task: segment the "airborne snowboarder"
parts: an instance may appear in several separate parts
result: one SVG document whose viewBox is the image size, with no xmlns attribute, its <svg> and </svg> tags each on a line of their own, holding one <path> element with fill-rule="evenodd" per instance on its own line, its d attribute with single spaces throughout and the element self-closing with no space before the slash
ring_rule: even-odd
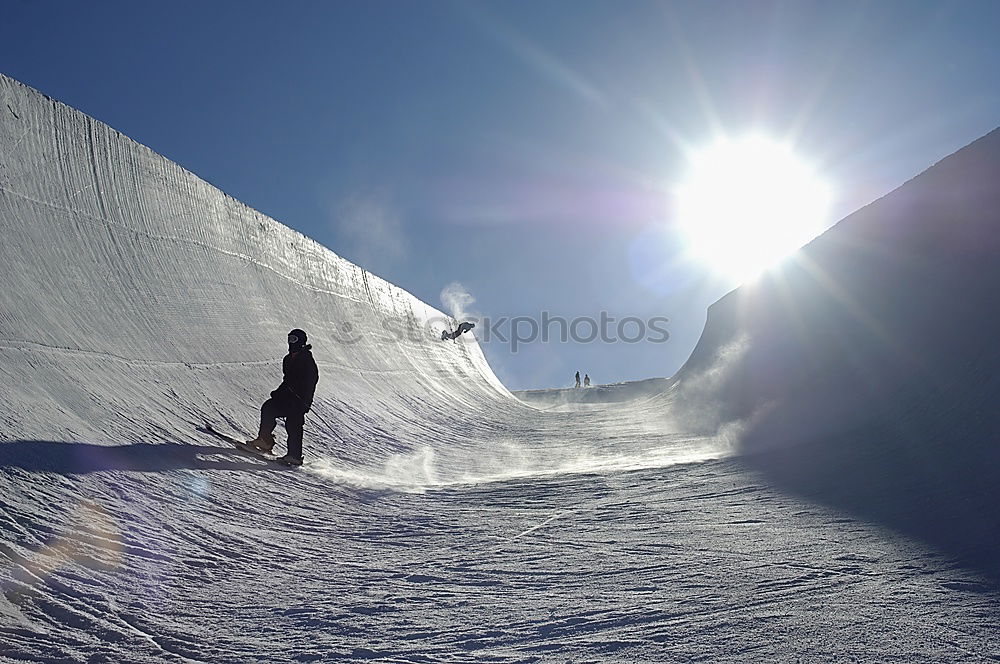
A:
<svg viewBox="0 0 1000 664">
<path fill-rule="evenodd" d="M 453 333 L 446 330 L 443 331 L 441 337 L 442 341 L 450 339 L 454 340 L 461 335 L 471 330 L 475 327 L 475 323 L 467 321 L 459 324 L 457 328 Z"/>
<path fill-rule="evenodd" d="M 301 329 L 293 329 L 288 336 L 288 353 L 283 360 L 283 382 L 271 393 L 271 397 L 260 408 L 260 424 L 258 437 L 246 444 L 262 452 L 270 453 L 276 443 L 272 434 L 278 417 L 284 417 L 287 434 L 287 453 L 276 460 L 287 465 L 301 465 L 303 460 L 302 445 L 304 421 L 304 415 L 310 410 L 319 376 L 318 368 L 311 354 L 311 345 L 306 344 L 307 334 Z"/>
</svg>

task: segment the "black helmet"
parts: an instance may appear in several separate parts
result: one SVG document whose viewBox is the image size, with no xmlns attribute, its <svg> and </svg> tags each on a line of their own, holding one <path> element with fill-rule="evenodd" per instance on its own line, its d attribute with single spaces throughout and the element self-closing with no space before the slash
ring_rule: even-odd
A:
<svg viewBox="0 0 1000 664">
<path fill-rule="evenodd" d="M 306 345 L 307 339 L 306 333 L 300 329 L 292 329 L 288 335 L 289 352 L 294 352 L 302 349 Z"/>
</svg>

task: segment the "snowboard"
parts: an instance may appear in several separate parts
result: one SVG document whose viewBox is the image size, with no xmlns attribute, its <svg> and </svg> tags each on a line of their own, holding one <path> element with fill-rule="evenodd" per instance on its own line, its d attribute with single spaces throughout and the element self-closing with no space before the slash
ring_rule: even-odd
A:
<svg viewBox="0 0 1000 664">
<path fill-rule="evenodd" d="M 221 432 L 213 428 L 209 423 L 198 430 L 200 431 L 212 435 L 235 446 L 239 450 L 260 459 L 268 461 L 286 467 L 295 467 L 294 465 L 280 460 L 277 456 L 272 454 L 263 452 L 230 435 Z"/>
</svg>

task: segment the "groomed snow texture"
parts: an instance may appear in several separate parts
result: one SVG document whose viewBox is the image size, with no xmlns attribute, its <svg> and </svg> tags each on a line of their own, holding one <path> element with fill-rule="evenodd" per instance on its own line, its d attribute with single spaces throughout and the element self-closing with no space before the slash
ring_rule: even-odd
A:
<svg viewBox="0 0 1000 664">
<path fill-rule="evenodd" d="M 107 662 L 381 661 L 385 662 L 686 661 L 979 661 L 998 658 L 996 573 L 990 568 L 990 500 L 959 486 L 986 486 L 995 460 L 984 430 L 996 422 L 981 409 L 995 383 L 986 370 L 997 232 L 982 208 L 996 181 L 996 133 L 951 158 L 956 181 L 973 189 L 932 196 L 939 182 L 906 185 L 934 202 L 907 211 L 926 222 L 896 269 L 881 273 L 854 241 L 904 215 L 892 196 L 849 219 L 804 251 L 836 282 L 855 277 L 826 301 L 801 277 L 735 292 L 714 306 L 700 346 L 679 376 L 622 386 L 511 395 L 493 375 L 472 335 L 442 343 L 447 316 L 249 207 L 110 128 L 5 76 L 0 78 L 0 661 Z M 285 336 L 293 326 L 308 330 L 322 376 L 306 429 L 306 466 L 291 470 L 247 456 L 205 430 L 208 425 L 237 438 L 254 432 L 259 404 L 279 382 Z M 871 395 L 858 390 L 837 343 L 868 340 L 869 327 L 851 322 L 881 296 L 890 335 L 901 322 L 931 324 L 936 314 L 917 319 L 907 282 L 929 287 L 946 280 L 932 295 L 958 327 L 978 320 L 983 330 L 907 336 L 907 349 L 962 348 L 931 363 L 932 393 L 917 388 L 912 365 L 890 364 L 871 341 L 855 359 L 881 384 L 912 389 L 868 417 Z M 790 322 L 773 294 L 781 289 L 805 314 L 796 335 L 768 336 Z M 901 423 L 917 407 L 923 416 L 908 457 Z M 966 247 L 940 241 L 935 214 L 969 243 Z M 882 249 L 913 238 L 908 226 L 892 224 Z M 802 373 L 806 356 L 817 370 L 840 367 L 824 382 Z M 967 528 L 941 529 L 964 505 Z M 934 273 L 923 260 L 918 248 L 937 255 Z M 846 324 L 844 337 L 816 331 Z"/>
</svg>

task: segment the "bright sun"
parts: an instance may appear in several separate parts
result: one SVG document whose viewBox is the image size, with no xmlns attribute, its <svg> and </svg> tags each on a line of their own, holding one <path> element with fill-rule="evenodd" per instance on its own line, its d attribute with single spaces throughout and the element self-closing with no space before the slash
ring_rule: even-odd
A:
<svg viewBox="0 0 1000 664">
<path fill-rule="evenodd" d="M 753 278 L 824 231 L 830 200 L 830 189 L 824 181 L 786 145 L 759 136 L 737 140 L 721 140 L 707 149 L 690 155 L 691 167 L 687 178 L 677 190 L 678 220 L 689 254 L 715 271 L 737 281 L 745 281 Z"/>
</svg>

